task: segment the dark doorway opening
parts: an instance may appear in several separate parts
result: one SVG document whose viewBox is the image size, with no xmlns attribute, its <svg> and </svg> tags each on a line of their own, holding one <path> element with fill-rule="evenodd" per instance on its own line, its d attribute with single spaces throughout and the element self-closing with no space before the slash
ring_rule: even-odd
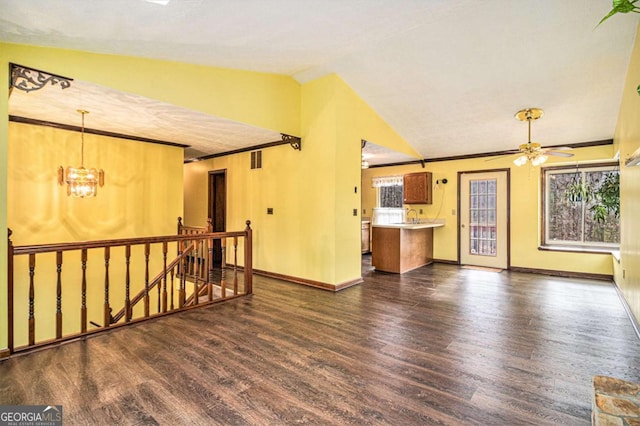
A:
<svg viewBox="0 0 640 426">
<path fill-rule="evenodd" d="M 226 232 L 226 169 L 224 170 L 209 171 L 208 196 L 208 216 L 212 221 L 213 232 Z M 220 240 L 214 240 L 213 251 L 213 267 L 219 267 L 222 263 L 222 249 Z"/>
</svg>

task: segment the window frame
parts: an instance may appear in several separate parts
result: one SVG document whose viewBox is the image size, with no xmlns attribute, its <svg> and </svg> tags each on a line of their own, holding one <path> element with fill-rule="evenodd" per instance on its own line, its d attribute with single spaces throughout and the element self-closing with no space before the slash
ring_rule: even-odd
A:
<svg viewBox="0 0 640 426">
<path fill-rule="evenodd" d="M 582 242 L 561 241 L 563 242 L 551 242 L 547 240 L 547 213 L 548 209 L 547 202 L 547 186 L 548 176 L 563 171 L 570 171 L 578 169 L 583 172 L 601 168 L 608 168 L 619 169 L 619 163 L 615 161 L 604 161 L 600 162 L 557 166 L 542 167 L 540 175 L 541 183 L 541 221 L 540 225 L 541 233 L 539 250 L 598 253 L 611 253 L 612 250 L 619 250 L 620 243 Z"/>
</svg>

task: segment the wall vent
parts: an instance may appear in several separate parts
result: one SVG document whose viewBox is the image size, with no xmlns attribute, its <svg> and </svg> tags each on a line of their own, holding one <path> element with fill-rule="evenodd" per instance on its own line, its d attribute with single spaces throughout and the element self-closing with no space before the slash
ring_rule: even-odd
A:
<svg viewBox="0 0 640 426">
<path fill-rule="evenodd" d="M 255 151 L 251 152 L 251 169 L 261 169 L 262 167 L 262 152 L 260 149 L 259 151 Z"/>
</svg>

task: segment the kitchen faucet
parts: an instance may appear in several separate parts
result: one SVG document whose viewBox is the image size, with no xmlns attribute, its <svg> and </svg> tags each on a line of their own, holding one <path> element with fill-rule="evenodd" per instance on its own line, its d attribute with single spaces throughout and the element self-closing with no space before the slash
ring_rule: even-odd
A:
<svg viewBox="0 0 640 426">
<path fill-rule="evenodd" d="M 419 223 L 418 214 L 416 210 L 414 209 L 409 209 L 407 212 L 406 217 L 406 221 L 412 223 Z M 415 213 L 415 218 L 411 220 L 409 220 L 409 215 L 411 212 Z"/>
</svg>

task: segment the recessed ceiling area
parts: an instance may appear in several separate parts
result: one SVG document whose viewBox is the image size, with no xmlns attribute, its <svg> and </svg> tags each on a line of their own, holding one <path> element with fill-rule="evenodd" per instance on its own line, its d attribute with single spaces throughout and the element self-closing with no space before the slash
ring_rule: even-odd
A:
<svg viewBox="0 0 640 426">
<path fill-rule="evenodd" d="M 420 160 L 409 155 L 395 151 L 367 140 L 362 149 L 362 159 L 368 162 L 369 166 L 378 166 L 388 164 L 405 163 Z"/>
<path fill-rule="evenodd" d="M 81 126 L 81 117 L 77 110 L 82 109 L 90 112 L 85 118 L 85 126 L 91 129 L 178 144 L 185 145 L 185 160 L 256 146 L 281 140 L 281 133 L 213 116 L 133 94 L 126 93 L 95 84 L 77 80 L 73 80 L 68 88 L 63 89 L 58 85 L 46 85 L 41 89 L 28 92 L 13 88 L 9 101 L 9 115 L 71 126 Z"/>
<path fill-rule="evenodd" d="M 335 72 L 402 137 L 426 159 L 510 150 L 527 141 L 526 127 L 512 117 L 519 110 L 530 107 L 544 108 L 545 116 L 534 128 L 533 140 L 545 146 L 569 145 L 613 138 L 624 85 L 638 23 L 638 14 L 616 15 L 596 28 L 597 23 L 612 8 L 609 0 L 542 0 L 526 2 L 495 0 L 373 0 L 369 1 L 263 0 L 174 0 L 165 5 L 141 0 L 111 0 L 107 2 L 89 2 L 82 0 L 37 0 L 26 2 L 3 2 L 0 6 L 0 37 L 2 41 L 176 61 L 213 66 L 289 75 L 302 84 Z M 164 124 L 175 115 L 178 123 L 186 121 L 184 114 L 160 107 L 157 111 L 165 120 L 146 120 L 152 126 Z M 117 120 L 98 109 L 86 118 L 91 127 L 99 115 L 111 124 Z M 196 147 L 194 134 L 188 144 Z M 220 141 L 220 145 L 237 143 Z"/>
</svg>

